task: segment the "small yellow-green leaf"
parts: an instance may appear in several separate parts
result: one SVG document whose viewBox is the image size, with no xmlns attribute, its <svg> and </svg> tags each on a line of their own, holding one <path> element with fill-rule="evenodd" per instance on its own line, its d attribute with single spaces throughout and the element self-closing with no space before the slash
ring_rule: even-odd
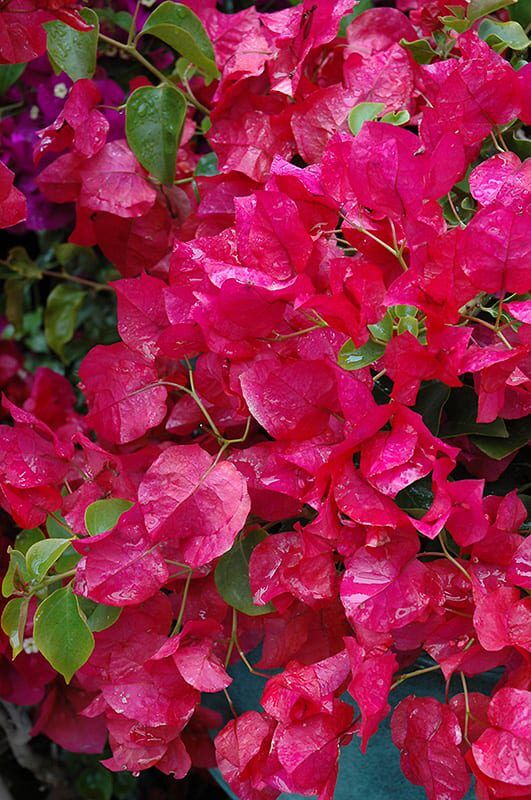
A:
<svg viewBox="0 0 531 800">
<path fill-rule="evenodd" d="M 375 120 L 385 108 L 385 104 L 377 102 L 363 102 L 356 105 L 350 112 L 348 118 L 348 122 L 349 128 L 353 135 L 357 135 L 360 131 L 362 126 L 365 121 Z"/>
<path fill-rule="evenodd" d="M 12 659 L 16 658 L 23 648 L 24 634 L 29 605 L 29 598 L 14 598 L 7 603 L 3 611 L 1 619 L 1 627 L 4 633 L 8 636 L 12 650 Z"/>
<path fill-rule="evenodd" d="M 94 647 L 94 637 L 79 607 L 78 599 L 73 593 L 71 587 L 68 586 L 57 590 L 50 595 L 38 606 L 34 621 L 34 637 L 36 645 L 43 656 L 65 679 L 68 684 L 73 675 L 89 659 Z"/>
<path fill-rule="evenodd" d="M 119 498 L 107 498 L 109 499 L 98 500 L 90 504 L 85 511 L 85 525 L 90 535 L 95 536 L 110 530 L 115 527 L 122 514 L 132 507 L 133 504 L 129 501 Z"/>
<path fill-rule="evenodd" d="M 31 578 L 36 581 L 41 581 L 47 573 L 71 543 L 71 539 L 60 539 L 54 538 L 36 542 L 30 547 L 26 555 L 26 565 Z"/>
<path fill-rule="evenodd" d="M 394 112 L 390 112 L 381 117 L 381 122 L 382 122 L 397 126 L 405 125 L 410 119 L 410 115 L 408 111 L 404 109 Z"/>
<path fill-rule="evenodd" d="M 200 20 L 191 9 L 180 3 L 176 3 L 171 0 L 166 0 L 152 12 L 145 23 L 140 35 L 150 34 L 164 42 L 198 68 L 208 78 L 212 79 L 219 76 L 219 72 L 216 66 L 214 50 L 211 41 Z"/>
<path fill-rule="evenodd" d="M 28 582 L 29 578 L 24 554 L 14 549 L 10 549 L 9 554 L 10 558 L 8 568 L 4 576 L 2 583 L 2 595 L 7 598 L 14 593 L 14 591 L 20 588 Z"/>
<path fill-rule="evenodd" d="M 358 348 L 354 344 L 350 339 L 340 350 L 338 360 L 339 364 L 343 369 L 351 371 L 358 370 L 373 363 L 381 357 L 385 351 L 385 345 L 370 340 L 364 345 Z"/>
<path fill-rule="evenodd" d="M 177 151 L 186 114 L 186 100 L 181 91 L 168 85 L 155 86 L 143 86 L 136 89 L 127 100 L 126 109 L 126 134 L 129 145 L 139 162 L 164 185 L 172 185 L 175 177 Z"/>
</svg>

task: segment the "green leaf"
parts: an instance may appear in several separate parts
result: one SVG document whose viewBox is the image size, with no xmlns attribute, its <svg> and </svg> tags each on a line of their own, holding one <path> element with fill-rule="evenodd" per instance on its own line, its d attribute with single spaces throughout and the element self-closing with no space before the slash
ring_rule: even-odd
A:
<svg viewBox="0 0 531 800">
<path fill-rule="evenodd" d="M 91 767 L 84 769 L 76 779 L 75 784 L 75 788 L 78 795 L 86 800 L 111 800 L 113 793 L 113 776 L 109 771 L 99 765 L 95 765 Z"/>
<path fill-rule="evenodd" d="M 45 539 L 44 535 L 38 527 L 34 529 L 24 529 L 18 533 L 15 539 L 15 549 L 19 552 L 25 555 L 31 546 L 37 542 Z"/>
<path fill-rule="evenodd" d="M 27 617 L 30 598 L 14 598 L 7 603 L 3 611 L 0 624 L 3 631 L 8 637 L 12 648 L 12 658 L 14 659 L 23 650 L 24 633 Z"/>
<path fill-rule="evenodd" d="M 499 418 L 490 423 L 477 423 L 477 397 L 472 387 L 464 387 L 457 390 L 452 391 L 449 399 L 445 407 L 445 413 L 447 420 L 442 427 L 440 434 L 440 438 L 450 438 L 457 436 L 474 434 L 497 438 L 508 438 L 509 434 L 503 419 Z"/>
<path fill-rule="evenodd" d="M 7 264 L 10 269 L 24 278 L 35 278 L 40 279 L 42 276 L 42 271 L 34 261 L 29 256 L 25 248 L 18 246 L 10 249 L 7 259 Z"/>
<path fill-rule="evenodd" d="M 422 416 L 424 424 L 433 434 L 437 436 L 439 431 L 442 413 L 444 407 L 450 395 L 450 388 L 444 384 L 438 381 L 432 381 L 423 384 L 419 390 L 414 408 L 414 410 Z"/>
<path fill-rule="evenodd" d="M 381 117 L 380 121 L 386 123 L 397 126 L 405 125 L 410 119 L 410 113 L 406 110 L 402 110 L 395 112 L 390 112 Z"/>
<path fill-rule="evenodd" d="M 400 40 L 399 44 L 410 52 L 415 61 L 420 64 L 430 64 L 438 55 L 427 39 L 421 39 L 410 41 L 408 41 L 404 38 Z"/>
<path fill-rule="evenodd" d="M 360 131 L 362 126 L 365 121 L 375 120 L 385 108 L 385 103 L 369 102 L 363 102 L 356 105 L 350 112 L 348 118 L 348 122 L 349 128 L 353 135 L 357 135 Z"/>
<path fill-rule="evenodd" d="M 387 342 L 391 339 L 393 331 L 393 320 L 390 314 L 386 312 L 386 315 L 377 323 L 371 325 L 367 325 L 369 331 L 374 339 L 377 339 L 383 342 Z"/>
<path fill-rule="evenodd" d="M 500 460 L 508 456 L 518 450 L 528 445 L 531 437 L 531 424 L 528 418 L 520 420 L 507 422 L 508 434 L 507 438 L 494 438 L 483 436 L 474 435 L 470 437 L 471 442 L 479 448 L 483 453 L 496 460 Z"/>
<path fill-rule="evenodd" d="M 4 282 L 5 306 L 5 315 L 7 319 L 13 326 L 17 332 L 21 332 L 24 314 L 24 295 L 25 281 L 18 278 L 10 278 Z"/>
<path fill-rule="evenodd" d="M 462 19 L 458 17 L 454 16 L 444 16 L 439 18 L 446 27 L 459 33 L 465 32 L 471 26 L 472 22 L 467 19 Z"/>
<path fill-rule="evenodd" d="M 79 313 L 86 296 L 85 292 L 64 282 L 54 287 L 48 296 L 44 317 L 44 330 L 47 343 L 52 350 L 64 360 L 64 346 L 71 341 L 75 331 Z"/>
<path fill-rule="evenodd" d="M 0 65 L 0 97 L 4 96 L 11 86 L 15 84 L 26 68 L 27 64 L 25 63 L 21 63 L 17 64 L 4 64 Z"/>
<path fill-rule="evenodd" d="M 73 593 L 71 587 L 68 586 L 57 590 L 50 595 L 38 606 L 34 621 L 34 637 L 36 645 L 41 653 L 49 662 L 65 679 L 68 684 L 73 675 L 89 659 L 94 647 L 94 637 L 79 607 L 78 599 Z"/>
<path fill-rule="evenodd" d="M 46 522 L 46 526 L 47 532 L 50 538 L 59 538 L 63 539 L 72 535 L 72 531 L 62 516 L 59 512 L 55 512 L 54 516 L 48 515 Z M 61 522 L 65 523 L 62 526 Z"/>
<path fill-rule="evenodd" d="M 132 22 L 132 15 L 126 11 L 115 11 L 109 8 L 99 8 L 94 9 L 100 21 L 104 21 L 121 29 L 128 33 Z"/>
<path fill-rule="evenodd" d="M 128 142 L 139 162 L 164 185 L 172 185 L 175 179 L 176 159 L 179 142 L 186 114 L 186 100 L 183 94 L 177 89 L 167 85 L 155 86 L 143 86 L 136 89 L 127 100 L 126 109 L 126 134 Z"/>
<path fill-rule="evenodd" d="M 51 61 L 60 71 L 64 71 L 74 81 L 84 78 L 92 78 L 96 69 L 99 26 L 98 17 L 94 10 L 86 8 L 79 11 L 85 21 L 94 27 L 89 31 L 79 31 L 60 21 L 54 21 L 44 24 L 47 31 L 47 50 Z"/>
<path fill-rule="evenodd" d="M 403 333 L 408 332 L 417 338 L 419 331 L 419 325 L 418 321 L 416 317 L 410 316 L 404 316 L 399 319 L 397 330 L 399 335 Z"/>
<path fill-rule="evenodd" d="M 508 48 L 517 51 L 525 50 L 529 47 L 530 41 L 522 27 L 518 22 L 510 21 L 505 23 L 492 19 L 486 19 L 481 22 L 478 31 L 479 37 L 484 40 L 497 52 L 501 52 Z"/>
<path fill-rule="evenodd" d="M 113 529 L 123 513 L 132 507 L 133 503 L 124 499 L 116 498 L 107 498 L 109 499 L 98 500 L 92 503 L 86 508 L 85 515 L 85 525 L 90 535 L 95 536 Z"/>
<path fill-rule="evenodd" d="M 467 19 L 473 22 L 477 20 L 507 6 L 515 4 L 518 0 L 470 0 L 467 9 Z"/>
<path fill-rule="evenodd" d="M 151 13 L 139 35 L 149 34 L 163 41 L 178 53 L 186 58 L 193 64 L 209 79 L 217 78 L 219 74 L 215 61 L 215 56 L 212 44 L 199 18 L 186 5 L 167 0 Z"/>
<path fill-rule="evenodd" d="M 66 549 L 71 543 L 71 539 L 57 539 L 53 538 L 37 542 L 30 547 L 26 555 L 26 565 L 32 579 L 40 582 Z"/>
<path fill-rule="evenodd" d="M 344 369 L 349 371 L 358 370 L 373 363 L 381 357 L 385 351 L 385 345 L 370 341 L 357 349 L 351 339 L 340 349 L 338 360 L 339 365 Z"/>
<path fill-rule="evenodd" d="M 199 159 L 194 174 L 197 176 L 213 176 L 219 173 L 217 153 L 212 152 L 206 154 Z"/>
<path fill-rule="evenodd" d="M 86 618 L 89 628 L 94 632 L 98 632 L 106 629 L 112 626 L 117 620 L 122 612 L 122 608 L 114 606 L 109 606 L 97 603 L 87 598 L 79 597 L 78 599 L 80 607 Z"/>
<path fill-rule="evenodd" d="M 371 0 L 361 0 L 354 8 L 352 12 L 347 14 L 342 18 L 339 29 L 338 34 L 339 37 L 345 37 L 349 26 L 353 20 L 359 16 L 365 11 L 372 7 L 372 3 Z M 303 0 L 290 0 L 291 4 L 295 5 Z"/>
<path fill-rule="evenodd" d="M 24 554 L 14 549 L 10 549 L 9 554 L 10 558 L 8 568 L 4 576 L 2 583 L 2 596 L 7 597 L 13 594 L 15 590 L 28 583 L 29 578 Z"/>
<path fill-rule="evenodd" d="M 512 5 L 509 11 L 511 19 L 517 21 L 525 30 L 531 22 L 531 5 L 528 1 L 524 0 L 524 2 L 519 2 Z"/>
<path fill-rule="evenodd" d="M 215 571 L 215 581 L 218 591 L 224 600 L 233 608 L 249 616 L 256 616 L 271 613 L 276 609 L 270 604 L 263 606 L 256 606 L 253 601 L 249 580 L 249 562 L 251 554 L 256 546 L 267 538 L 266 532 L 261 529 L 256 529 L 249 532 L 245 538 L 236 540 L 230 551 L 220 558 Z"/>
<path fill-rule="evenodd" d="M 399 318 L 415 316 L 418 310 L 415 306 L 409 305 L 396 305 L 393 307 L 395 316 Z"/>
</svg>

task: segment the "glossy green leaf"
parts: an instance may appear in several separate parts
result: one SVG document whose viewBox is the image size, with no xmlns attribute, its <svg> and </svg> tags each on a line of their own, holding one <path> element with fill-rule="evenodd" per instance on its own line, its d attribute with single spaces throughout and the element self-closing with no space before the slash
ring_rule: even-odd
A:
<svg viewBox="0 0 531 800">
<path fill-rule="evenodd" d="M 87 598 L 78 597 L 78 601 L 81 609 L 85 616 L 89 627 L 94 632 L 98 632 L 106 629 L 112 626 L 117 620 L 122 612 L 122 608 L 114 606 L 109 606 L 97 603 Z"/>
<path fill-rule="evenodd" d="M 214 50 L 210 39 L 197 15 L 186 6 L 171 0 L 166 0 L 152 12 L 145 23 L 140 35 L 150 34 L 164 42 L 194 65 L 208 78 L 214 79 L 220 75 L 216 66 Z"/>
<path fill-rule="evenodd" d="M 8 637 L 12 650 L 12 657 L 13 659 L 23 650 L 24 634 L 29 605 L 29 598 L 14 598 L 7 603 L 3 611 L 0 624 L 3 631 Z"/>
<path fill-rule="evenodd" d="M 416 317 L 410 316 L 404 316 L 399 319 L 397 330 L 399 335 L 403 333 L 408 332 L 417 338 L 419 331 L 419 325 L 418 321 Z"/>
<path fill-rule="evenodd" d="M 15 590 L 21 586 L 28 583 L 29 578 L 24 554 L 14 549 L 9 549 L 9 563 L 2 582 L 2 596 L 7 597 L 13 594 Z"/>
<path fill-rule="evenodd" d="M 508 430 L 508 436 L 505 438 L 497 438 L 474 435 L 470 437 L 472 443 L 488 456 L 496 460 L 500 460 L 510 455 L 516 451 L 528 445 L 531 438 L 531 423 L 528 418 L 523 420 L 509 421 L 506 423 Z"/>
<path fill-rule="evenodd" d="M 509 434 L 504 420 L 499 418 L 490 423 L 480 423 L 476 422 L 478 408 L 477 397 L 472 387 L 466 386 L 452 391 L 445 407 L 445 415 L 446 419 L 439 434 L 441 438 L 449 438 L 457 436 L 474 434 L 497 438 L 508 438 Z"/>
<path fill-rule="evenodd" d="M 393 320 L 390 314 L 387 313 L 378 323 L 367 326 L 373 338 L 383 342 L 387 342 L 391 339 L 393 331 Z"/>
<path fill-rule="evenodd" d="M 406 110 L 400 110 L 396 112 L 390 112 L 382 116 L 380 121 L 386 123 L 393 125 L 398 126 L 404 125 L 408 123 L 410 119 L 410 113 Z"/>
<path fill-rule="evenodd" d="M 90 656 L 94 647 L 94 637 L 79 607 L 78 598 L 73 594 L 71 586 L 58 589 L 50 595 L 38 606 L 34 621 L 34 637 L 36 645 L 41 653 L 49 662 L 65 679 L 68 684 L 73 675 L 87 660 Z"/>
<path fill-rule="evenodd" d="M 407 39 L 401 39 L 399 44 L 410 52 L 415 61 L 420 64 L 430 64 L 438 55 L 427 39 L 421 39 L 410 41 L 405 40 Z"/>
<path fill-rule="evenodd" d="M 236 540 L 230 551 L 220 558 L 215 573 L 215 583 L 220 594 L 227 603 L 238 611 L 250 616 L 264 615 L 274 611 L 274 607 L 270 604 L 263 606 L 256 606 L 253 602 L 249 581 L 249 561 L 254 548 L 268 536 L 264 531 L 260 529 L 251 530 L 245 538 Z"/>
<path fill-rule="evenodd" d="M 385 351 L 385 346 L 370 340 L 364 345 L 358 348 L 354 344 L 350 339 L 341 349 L 339 353 L 338 362 L 343 369 L 351 371 L 360 369 L 373 363 L 381 357 Z"/>
<path fill-rule="evenodd" d="M 431 381 L 422 385 L 418 393 L 414 409 L 418 413 L 422 416 L 423 421 L 426 426 L 434 435 L 438 435 L 441 421 L 442 412 L 450 395 L 450 388 L 444 384 L 438 381 Z"/>
<path fill-rule="evenodd" d="M 86 508 L 85 515 L 85 525 L 90 535 L 95 536 L 113 529 L 123 513 L 132 507 L 133 503 L 127 500 L 118 498 L 107 498 L 109 499 L 98 500 L 92 503 Z"/>
<path fill-rule="evenodd" d="M 348 122 L 349 128 L 353 135 L 357 135 L 359 133 L 364 122 L 374 120 L 378 117 L 385 108 L 385 104 L 376 102 L 363 102 L 356 105 L 350 112 L 348 118 Z"/>
<path fill-rule="evenodd" d="M 139 162 L 155 177 L 165 185 L 172 185 L 175 177 L 177 151 L 186 114 L 186 100 L 183 94 L 177 89 L 167 85 L 155 86 L 143 86 L 136 89 L 127 100 L 126 109 L 126 134 L 128 142 Z"/>
<path fill-rule="evenodd" d="M 62 283 L 54 287 L 48 296 L 44 317 L 44 329 L 46 340 L 50 348 L 62 358 L 64 358 L 64 346 L 71 341 L 75 331 L 79 312 L 84 302 L 86 295 L 84 291 L 66 283 Z"/>
<path fill-rule="evenodd" d="M 455 16 L 450 15 L 440 17 L 440 19 L 446 27 L 459 33 L 465 32 L 472 24 L 471 20 L 467 19 L 462 19 Z"/>
<path fill-rule="evenodd" d="M 26 68 L 26 63 L 21 63 L 17 64 L 4 64 L 0 65 L 0 98 L 8 91 L 11 86 L 15 84 Z"/>
<path fill-rule="evenodd" d="M 217 153 L 212 152 L 206 154 L 199 159 L 194 174 L 197 176 L 211 176 L 219 174 L 218 161 Z"/>
<path fill-rule="evenodd" d="M 79 31 L 58 20 L 44 24 L 47 31 L 47 50 L 51 61 L 60 71 L 64 71 L 74 81 L 84 78 L 92 78 L 96 70 L 99 23 L 98 17 L 94 10 L 86 8 L 79 12 L 87 23 L 93 25 L 93 29 L 89 31 Z"/>
<path fill-rule="evenodd" d="M 415 316 L 418 310 L 415 306 L 409 305 L 400 305 L 400 304 L 393 307 L 395 316 L 399 318 Z"/>
<path fill-rule="evenodd" d="M 54 538 L 36 542 L 30 547 L 26 555 L 26 565 L 29 573 L 32 580 L 41 581 L 47 573 L 71 543 L 71 539 L 58 539 Z"/>
<path fill-rule="evenodd" d="M 481 22 L 478 31 L 478 35 L 489 44 L 492 48 L 498 52 L 502 52 L 507 48 L 518 51 L 526 50 L 529 46 L 530 42 L 524 30 L 519 23 L 514 21 L 502 22 L 492 19 L 486 19 Z"/>
<path fill-rule="evenodd" d="M 471 21 L 475 21 L 496 11 L 511 5 L 515 4 L 518 0 L 471 0 L 467 7 L 467 18 Z"/>
<path fill-rule="evenodd" d="M 15 549 L 25 555 L 31 546 L 37 542 L 44 540 L 44 534 L 38 527 L 33 529 L 24 529 L 18 533 L 15 539 Z"/>
</svg>

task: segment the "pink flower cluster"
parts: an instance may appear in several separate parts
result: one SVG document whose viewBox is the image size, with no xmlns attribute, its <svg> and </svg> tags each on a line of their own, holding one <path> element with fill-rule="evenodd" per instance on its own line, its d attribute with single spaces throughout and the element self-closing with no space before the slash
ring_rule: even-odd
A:
<svg viewBox="0 0 531 800">
<path fill-rule="evenodd" d="M 428 800 L 461 800 L 475 777 L 478 800 L 531 797 L 531 548 L 521 529 L 527 513 L 515 487 L 501 497 L 485 487 L 505 473 L 527 440 L 522 425 L 531 408 L 531 274 L 531 166 L 505 147 L 499 130 L 517 119 L 531 123 L 529 67 L 517 71 L 472 30 L 447 36 L 448 55 L 420 65 L 403 45 L 439 28 L 443 2 L 407 3 L 410 14 L 390 7 L 369 9 L 336 35 L 353 0 L 308 0 L 280 12 L 221 14 L 212 2 L 190 2 L 213 40 L 221 78 L 208 86 L 196 78 L 194 92 L 212 111 L 208 138 L 221 172 L 185 183 L 199 162 L 191 113 L 178 156 L 177 183 L 169 189 L 152 181 L 121 138 L 109 138 L 99 90 L 91 80 L 76 81 L 56 121 L 40 133 L 35 156 L 48 159 L 37 184 L 49 202 L 75 204 L 77 222 L 70 241 L 100 248 L 124 276 L 115 283 L 120 343 L 94 347 L 78 371 L 89 413 L 81 415 L 66 379 L 41 368 L 18 406 L 4 399 L 14 424 L 1 426 L 0 503 L 20 527 L 35 528 L 59 512 L 75 534 L 77 595 L 124 611 L 112 627 L 95 635 L 95 650 L 67 688 L 38 653 L 24 653 L 5 668 L 1 695 L 22 704 L 41 702 L 35 728 L 68 748 L 99 752 L 109 736 L 109 769 L 139 771 L 153 766 L 182 778 L 193 764 L 214 764 L 208 730 L 222 723 L 201 704 L 201 694 L 230 691 L 229 664 L 261 644 L 259 670 L 278 670 L 266 682 L 259 711 L 246 711 L 225 725 L 215 740 L 215 761 L 241 800 L 274 800 L 282 791 L 333 799 L 340 749 L 356 735 L 363 750 L 389 711 L 389 694 L 423 653 L 458 692 L 446 703 L 410 694 L 392 714 L 392 735 L 407 779 L 425 788 Z M 262 615 L 252 617 L 231 608 L 219 593 L 214 575 L 218 559 L 258 530 L 263 532 L 249 559 L 249 588 Z M 112 530 L 88 537 L 84 513 L 89 504 L 110 496 L 133 503 Z M 360 102 L 383 103 L 382 114 L 407 110 L 409 127 L 368 120 L 354 136 L 348 129 L 349 111 Z M 5 168 L 0 175 L 3 224 L 20 222 L 22 199 Z M 481 438 L 495 422 L 518 440 L 500 459 L 484 451 Z M 465 177 L 471 217 L 443 214 L 443 201 Z M 466 679 L 498 667 L 504 671 L 492 697 L 467 690 Z M 375 358 L 353 369 L 371 346 Z"/>
</svg>

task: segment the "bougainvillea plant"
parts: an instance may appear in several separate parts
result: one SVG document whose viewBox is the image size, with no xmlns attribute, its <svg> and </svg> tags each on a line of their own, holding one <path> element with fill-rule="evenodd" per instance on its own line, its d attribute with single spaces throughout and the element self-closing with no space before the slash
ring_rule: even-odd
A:
<svg viewBox="0 0 531 800">
<path fill-rule="evenodd" d="M 241 800 L 274 800 L 282 791 L 333 799 L 341 748 L 357 736 L 363 751 L 389 712 L 393 689 L 411 679 L 412 692 L 393 711 L 391 729 L 404 774 L 432 800 L 461 800 L 474 780 L 477 800 L 531 797 L 531 549 L 526 526 L 531 360 L 531 148 L 531 67 L 526 62 L 528 11 L 509 0 L 402 0 L 382 6 L 334 0 L 257 4 L 231 14 L 210 0 L 76 4 L 73 0 L 3 0 L 0 4 L 0 79 L 3 97 L 0 225 L 20 231 L 67 231 L 67 239 L 36 259 L 17 246 L 2 263 L 6 286 L 0 365 L 2 391 L 0 504 L 14 524 L 3 528 L 2 698 L 32 708 L 34 729 L 72 751 L 100 753 L 109 741 L 108 770 L 138 772 L 154 766 L 181 779 L 193 765 L 217 767 Z M 23 344 L 14 342 L 28 296 L 43 281 L 53 281 L 44 316 L 46 345 L 58 364 L 74 364 L 81 396 L 59 372 L 44 366 L 28 373 Z M 231 665 L 239 661 L 266 679 L 259 711 L 236 709 L 231 700 Z M 448 701 L 414 695 L 414 677 L 439 671 Z M 117 296 L 117 338 L 98 333 L 112 293 Z M 468 688 L 470 679 L 496 669 L 498 678 L 491 697 Z M 228 723 L 208 708 L 208 693 L 225 693 Z M 98 283 L 90 271 L 93 257 L 107 264 Z"/>
</svg>

